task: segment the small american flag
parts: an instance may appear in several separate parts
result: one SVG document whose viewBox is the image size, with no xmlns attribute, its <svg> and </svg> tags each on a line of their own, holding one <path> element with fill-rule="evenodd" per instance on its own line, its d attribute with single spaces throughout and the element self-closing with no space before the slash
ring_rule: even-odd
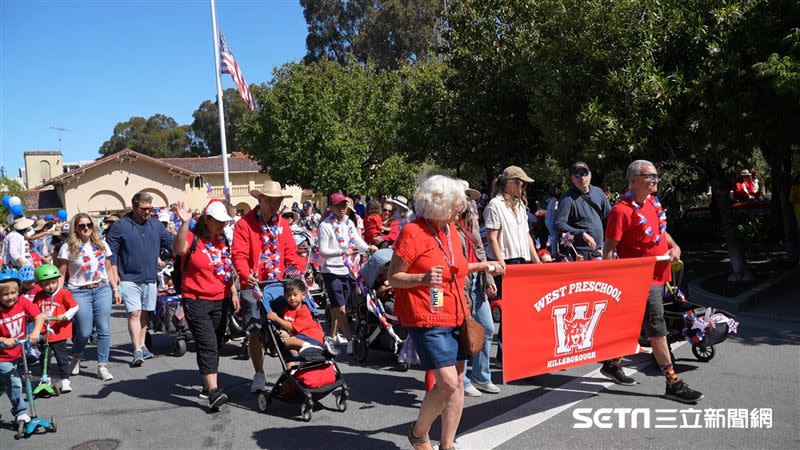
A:
<svg viewBox="0 0 800 450">
<path fill-rule="evenodd" d="M 220 70 L 221 74 L 230 74 L 242 98 L 251 110 L 255 111 L 255 105 L 246 81 L 237 63 L 229 46 L 221 33 L 219 34 L 220 44 Z"/>
<path fill-rule="evenodd" d="M 184 320 L 185 315 L 183 306 L 179 303 L 175 311 L 175 317 L 180 321 Z"/>
<path fill-rule="evenodd" d="M 303 275 L 297 267 L 293 265 L 292 265 L 285 267 L 285 271 L 284 273 L 287 278 L 297 279 L 301 279 Z"/>
</svg>

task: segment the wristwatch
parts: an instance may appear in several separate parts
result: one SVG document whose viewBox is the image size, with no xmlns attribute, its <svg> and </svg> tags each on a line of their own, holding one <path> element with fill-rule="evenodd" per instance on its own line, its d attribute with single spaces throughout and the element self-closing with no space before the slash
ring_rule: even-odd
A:
<svg viewBox="0 0 800 450">
<path fill-rule="evenodd" d="M 488 264 L 487 268 L 490 273 L 495 271 L 496 267 L 495 265 L 490 263 L 491 264 Z"/>
</svg>

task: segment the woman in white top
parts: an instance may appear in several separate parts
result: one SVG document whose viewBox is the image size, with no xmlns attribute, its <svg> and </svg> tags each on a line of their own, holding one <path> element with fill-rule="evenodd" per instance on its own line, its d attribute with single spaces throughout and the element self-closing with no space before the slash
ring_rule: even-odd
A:
<svg viewBox="0 0 800 450">
<path fill-rule="evenodd" d="M 70 367 L 72 375 L 79 375 L 79 364 L 84 349 L 94 328 L 97 334 L 98 376 L 105 381 L 114 379 L 107 367 L 110 348 L 109 324 L 113 297 L 117 304 L 121 303 L 121 297 L 118 288 L 118 281 L 112 271 L 109 259 L 111 252 L 105 241 L 101 238 L 88 214 L 79 212 L 73 219 L 69 235 L 61 247 L 57 257 L 57 264 L 62 274 L 62 282 L 74 297 L 80 308 L 74 319 L 73 355 Z"/>
<path fill-rule="evenodd" d="M 347 353 L 352 354 L 351 332 L 346 316 L 346 306 L 351 293 L 355 288 L 353 272 L 355 261 L 350 258 L 359 250 L 374 252 L 378 247 L 369 245 L 363 240 L 354 223 L 347 217 L 348 199 L 342 193 L 331 194 L 329 203 L 332 213 L 321 222 L 318 228 L 319 253 L 326 259 L 321 271 L 330 306 L 332 321 L 330 328 L 330 337 L 326 339 L 326 346 L 331 353 L 336 353 L 333 349 L 334 345 L 347 343 Z M 340 327 L 345 338 L 338 337 L 338 332 Z"/>
</svg>

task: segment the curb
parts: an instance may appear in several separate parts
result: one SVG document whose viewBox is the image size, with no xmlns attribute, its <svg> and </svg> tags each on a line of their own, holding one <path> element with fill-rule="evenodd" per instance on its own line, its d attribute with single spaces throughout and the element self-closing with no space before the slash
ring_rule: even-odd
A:
<svg viewBox="0 0 800 450">
<path fill-rule="evenodd" d="M 689 283 L 688 290 L 690 301 L 705 306 L 711 306 L 715 308 L 719 308 L 734 313 L 741 312 L 757 300 L 760 294 L 764 291 L 792 276 L 800 275 L 800 265 L 795 267 L 747 290 L 735 297 L 726 297 L 708 291 L 702 288 L 701 283 L 708 278 L 714 276 L 722 274 L 722 272 L 695 279 Z"/>
</svg>

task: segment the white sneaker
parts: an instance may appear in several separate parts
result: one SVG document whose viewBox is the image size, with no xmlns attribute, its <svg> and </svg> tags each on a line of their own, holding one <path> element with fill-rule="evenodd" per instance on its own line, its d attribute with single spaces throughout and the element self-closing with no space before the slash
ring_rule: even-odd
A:
<svg viewBox="0 0 800 450">
<path fill-rule="evenodd" d="M 254 376 L 250 389 L 252 394 L 261 391 L 266 391 L 266 383 L 265 374 L 261 372 L 257 372 Z"/>
<path fill-rule="evenodd" d="M 71 384 L 70 386 L 70 381 L 67 379 L 62 379 L 60 385 L 60 389 L 61 393 L 67 393 L 72 391 Z"/>
<path fill-rule="evenodd" d="M 108 381 L 113 379 L 113 375 L 110 372 L 105 365 L 98 365 L 98 367 L 97 374 L 100 379 L 104 381 Z"/>
<path fill-rule="evenodd" d="M 475 387 L 479 391 L 492 394 L 496 394 L 500 393 L 500 388 L 491 382 L 485 383 L 481 383 L 471 379 L 471 385 Z"/>
<path fill-rule="evenodd" d="M 80 369 L 79 363 L 80 363 L 82 355 L 80 354 L 73 354 L 70 363 L 70 374 L 74 376 L 79 375 Z"/>
<path fill-rule="evenodd" d="M 467 397 L 478 397 L 482 396 L 482 394 L 476 387 L 471 384 L 464 387 L 464 395 Z"/>
<path fill-rule="evenodd" d="M 348 343 L 347 341 L 347 353 L 348 355 L 352 355 L 353 353 L 353 349 L 354 345 L 353 341 L 349 341 Z"/>
<path fill-rule="evenodd" d="M 324 341 L 324 345 L 326 350 L 332 355 L 338 355 L 340 351 L 336 349 L 332 339 L 326 337 Z"/>
<path fill-rule="evenodd" d="M 337 334 L 337 336 L 333 339 L 335 345 L 344 345 L 348 343 L 348 340 L 341 335 L 342 334 Z"/>
</svg>

